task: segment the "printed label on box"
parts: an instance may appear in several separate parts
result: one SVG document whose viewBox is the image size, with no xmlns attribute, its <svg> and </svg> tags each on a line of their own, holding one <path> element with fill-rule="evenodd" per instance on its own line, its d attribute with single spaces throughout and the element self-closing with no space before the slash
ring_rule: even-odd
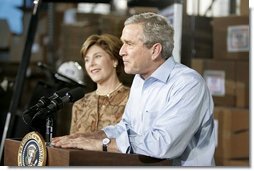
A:
<svg viewBox="0 0 254 171">
<path fill-rule="evenodd" d="M 208 87 L 210 91 L 213 96 L 225 96 L 225 73 L 224 71 L 212 70 L 205 70 L 204 73 L 204 77 L 206 81 Z"/>
<path fill-rule="evenodd" d="M 248 52 L 249 50 L 249 26 L 247 25 L 240 25 L 236 26 L 232 26 L 228 27 L 227 34 L 227 48 L 228 52 Z"/>
</svg>

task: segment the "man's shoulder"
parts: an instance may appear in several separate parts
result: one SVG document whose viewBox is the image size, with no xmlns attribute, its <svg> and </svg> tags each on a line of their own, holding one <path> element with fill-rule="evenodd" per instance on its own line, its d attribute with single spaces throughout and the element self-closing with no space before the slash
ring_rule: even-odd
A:
<svg viewBox="0 0 254 171">
<path fill-rule="evenodd" d="M 204 80 L 202 76 L 202 75 L 195 70 L 183 64 L 178 63 L 175 67 L 173 71 L 171 76 L 174 77 L 176 77 L 177 80 L 181 80 L 189 82 L 194 81 L 203 82 Z"/>
</svg>

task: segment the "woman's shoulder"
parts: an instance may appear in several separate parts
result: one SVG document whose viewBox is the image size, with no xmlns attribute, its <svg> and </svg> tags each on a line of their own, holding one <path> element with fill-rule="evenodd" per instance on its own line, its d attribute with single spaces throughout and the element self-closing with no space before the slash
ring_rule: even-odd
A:
<svg viewBox="0 0 254 171">
<path fill-rule="evenodd" d="M 73 104 L 76 105 L 77 105 L 81 103 L 82 104 L 86 102 L 87 101 L 93 101 L 91 100 L 96 99 L 96 95 L 95 91 L 94 91 L 84 94 L 84 96 Z"/>
<path fill-rule="evenodd" d="M 127 85 L 122 85 L 117 92 L 117 94 L 121 94 L 127 96 L 128 96 L 130 91 L 130 87 L 126 86 Z"/>
<path fill-rule="evenodd" d="M 126 91 L 130 91 L 130 87 L 126 86 L 127 85 L 122 85 L 122 89 Z"/>
<path fill-rule="evenodd" d="M 113 93 L 111 98 L 113 102 L 114 100 L 116 104 L 117 103 L 120 105 L 125 105 L 125 104 L 127 101 L 129 96 L 130 88 L 128 86 L 122 85 L 117 91 Z"/>
</svg>

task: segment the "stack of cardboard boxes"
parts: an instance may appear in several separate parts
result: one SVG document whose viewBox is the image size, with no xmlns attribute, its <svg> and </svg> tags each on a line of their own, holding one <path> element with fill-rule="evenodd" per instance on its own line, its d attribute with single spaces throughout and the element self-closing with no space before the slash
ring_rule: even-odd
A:
<svg viewBox="0 0 254 171">
<path fill-rule="evenodd" d="M 93 34 L 101 34 L 105 33 L 112 34 L 116 36 L 120 37 L 123 26 L 123 23 L 126 17 L 125 16 L 110 14 L 105 15 L 92 13 L 77 13 L 76 20 L 76 22 L 69 24 L 71 23 L 63 23 L 61 24 L 60 33 L 60 44 L 59 53 L 60 59 L 61 57 L 63 61 L 70 60 L 77 60 L 81 62 L 84 60 L 81 58 L 80 51 L 81 47 L 84 42 L 88 37 L 89 36 Z"/>
<path fill-rule="evenodd" d="M 213 28 L 213 56 L 211 59 L 199 58 L 193 58 L 191 66 L 201 74 L 206 81 L 214 100 L 215 108 L 214 113 L 215 121 L 217 124 L 217 135 L 218 141 L 215 155 L 216 165 L 237 166 L 249 166 L 249 16 L 229 16 L 227 17 L 219 17 L 213 18 L 212 24 Z"/>
</svg>

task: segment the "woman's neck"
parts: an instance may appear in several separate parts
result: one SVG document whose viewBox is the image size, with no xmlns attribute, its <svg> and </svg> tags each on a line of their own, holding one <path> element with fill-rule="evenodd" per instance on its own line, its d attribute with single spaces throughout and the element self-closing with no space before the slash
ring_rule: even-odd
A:
<svg viewBox="0 0 254 171">
<path fill-rule="evenodd" d="M 117 79 L 109 80 L 106 82 L 101 83 L 99 84 L 98 82 L 97 87 L 96 93 L 97 95 L 108 96 L 112 93 L 118 89 L 119 89 L 122 84 L 119 80 L 118 77 Z"/>
</svg>

